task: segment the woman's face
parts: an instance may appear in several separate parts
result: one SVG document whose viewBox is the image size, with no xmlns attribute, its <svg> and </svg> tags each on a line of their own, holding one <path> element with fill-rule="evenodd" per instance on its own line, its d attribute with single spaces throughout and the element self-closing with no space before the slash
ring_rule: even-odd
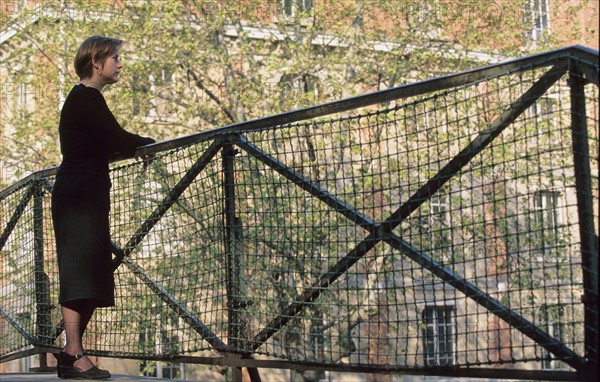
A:
<svg viewBox="0 0 600 382">
<path fill-rule="evenodd" d="M 102 66 L 101 67 L 101 71 L 100 76 L 105 84 L 112 84 L 117 82 L 119 75 L 120 71 L 123 66 L 119 58 L 119 52 L 117 51 L 112 55 L 106 58 Z"/>
</svg>

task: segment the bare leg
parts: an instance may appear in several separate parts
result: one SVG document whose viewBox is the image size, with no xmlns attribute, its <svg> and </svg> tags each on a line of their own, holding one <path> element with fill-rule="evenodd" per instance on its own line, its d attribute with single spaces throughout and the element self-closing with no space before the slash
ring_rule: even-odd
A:
<svg viewBox="0 0 600 382">
<path fill-rule="evenodd" d="M 64 325 L 66 336 L 66 345 L 63 351 L 70 355 L 76 355 L 84 352 L 82 339 L 90 319 L 94 311 L 95 307 L 89 301 L 83 300 L 79 300 L 62 304 L 61 309 L 64 321 Z M 83 371 L 90 369 L 93 365 L 87 356 L 75 361 L 74 366 Z"/>
</svg>

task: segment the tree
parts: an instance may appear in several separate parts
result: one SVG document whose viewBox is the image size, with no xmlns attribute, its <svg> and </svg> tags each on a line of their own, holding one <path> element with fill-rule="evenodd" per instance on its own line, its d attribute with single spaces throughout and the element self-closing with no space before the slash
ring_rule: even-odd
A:
<svg viewBox="0 0 600 382">
<path fill-rule="evenodd" d="M 108 102 L 124 128 L 163 140 L 384 88 L 481 65 L 480 56 L 472 53 L 487 53 L 490 60 L 523 54 L 523 17 L 514 11 L 516 2 L 508 1 L 486 6 L 486 2 L 450 3 L 431 1 L 316 1 L 313 9 L 283 17 L 273 2 L 247 1 L 239 2 L 173 1 L 113 3 L 52 3 L 52 11 L 41 12 L 36 22 L 19 31 L 0 58 L 5 71 L 20 57 L 28 58 L 22 67 L 9 75 L 10 83 L 44 89 L 34 93 L 35 106 L 28 103 L 18 108 L 2 108 L 4 129 L 3 158 L 26 162 L 28 171 L 59 163 L 56 127 L 61 100 L 76 80 L 70 62 L 79 43 L 85 36 L 96 33 L 120 37 L 127 41 L 122 53 L 125 63 L 122 81 L 105 92 Z M 366 174 L 383 138 L 377 131 L 358 131 L 346 137 L 321 123 L 321 142 L 311 137 L 312 126 L 299 127 L 296 137 L 287 137 L 289 147 L 278 147 L 276 142 L 265 143 L 265 150 L 282 159 L 297 146 L 303 149 L 290 164 L 318 184 L 344 171 L 353 174 Z M 256 243 L 252 250 L 276 253 L 283 267 L 293 258 L 304 258 L 279 274 L 269 275 L 270 294 L 283 305 L 323 271 L 322 257 L 338 250 L 327 238 L 323 216 L 304 216 L 306 226 L 318 227 L 307 234 L 300 224 L 286 233 L 286 239 Z M 251 200 L 240 193 L 238 200 L 239 209 L 253 211 L 252 236 L 261 237 L 260 227 L 278 227 L 286 224 L 285 217 L 267 215 L 274 203 L 285 203 L 285 211 L 301 212 L 316 200 L 292 205 L 285 196 L 300 192 L 277 181 L 268 182 L 262 200 Z M 368 304 L 357 303 L 353 311 L 343 312 L 351 317 L 347 326 L 340 329 L 339 349 L 333 357 L 334 362 L 354 351 L 350 331 L 373 314 L 387 314 L 382 307 L 378 312 L 367 311 Z M 380 201 L 367 206 L 359 197 L 347 202 L 371 211 L 377 218 L 386 216 L 381 206 L 397 195 L 382 195 L 377 177 L 365 176 L 361 184 L 341 184 L 342 191 L 356 187 L 376 194 Z M 361 164 L 327 168 L 320 164 L 320 145 L 338 140 L 344 144 L 341 155 L 362 155 Z M 310 319 L 290 324 L 318 344 L 319 333 L 328 329 L 317 306 L 306 311 Z M 179 172 L 157 163 L 150 178 L 160 197 L 165 196 Z M 235 180 L 248 185 L 263 176 L 255 163 L 244 157 L 238 165 L 250 169 Z M 192 226 L 200 220 L 192 207 L 183 202 L 174 207 L 186 214 L 186 225 Z M 380 254 L 368 260 L 371 267 L 382 269 L 389 265 Z M 530 52 L 556 46 L 551 37 L 531 48 Z M 377 280 L 365 276 L 366 290 L 375 290 Z M 305 338 L 282 338 L 282 343 L 311 342 Z M 356 291 L 355 300 L 366 301 L 373 297 Z M 305 351 L 315 358 L 321 357 L 316 346 Z M 125 228 L 135 230 L 136 211 Z M 425 161 L 427 152 L 418 152 L 412 160 Z M 202 239 L 213 240 L 209 230 L 200 230 Z M 156 200 L 145 200 L 140 203 L 150 209 Z M 182 266 L 175 271 L 181 277 L 188 276 Z M 500 228 L 485 227 L 499 237 Z M 188 244 L 182 241 L 180 251 L 189 251 Z M 184 237 L 192 237 L 192 232 L 178 232 Z M 484 212 L 492 217 L 494 205 Z M 415 132 L 415 140 L 427 138 Z M 176 220 L 164 220 L 176 227 Z M 433 100 L 420 104 L 429 107 Z M 259 268 L 260 258 L 252 266 Z"/>
<path fill-rule="evenodd" d="M 3 106 L 2 117 L 4 134 L 3 155 L 5 160 L 25 162 L 25 171 L 44 168 L 59 162 L 56 128 L 62 101 L 76 80 L 72 62 L 77 45 L 89 34 L 103 34 L 125 38 L 127 42 L 122 52 L 125 64 L 121 82 L 105 92 L 115 114 L 125 128 L 165 139 L 336 99 L 476 66 L 478 58 L 474 53 L 499 52 L 508 57 L 522 54 L 524 22 L 513 1 L 498 2 L 489 7 L 480 2 L 463 3 L 396 1 L 318 1 L 310 11 L 283 17 L 276 3 L 267 1 L 219 2 L 190 0 L 149 2 L 50 2 L 34 10 L 16 9 L 16 20 L 4 14 L 2 28 L 15 27 L 18 33 L 6 42 L 1 58 L 3 70 L 3 95 L 14 103 Z M 536 51 L 556 47 L 556 41 L 550 38 L 534 47 Z M 568 9 L 573 14 L 587 3 L 578 1 Z M 489 59 L 498 60 L 503 56 L 493 56 Z"/>
</svg>

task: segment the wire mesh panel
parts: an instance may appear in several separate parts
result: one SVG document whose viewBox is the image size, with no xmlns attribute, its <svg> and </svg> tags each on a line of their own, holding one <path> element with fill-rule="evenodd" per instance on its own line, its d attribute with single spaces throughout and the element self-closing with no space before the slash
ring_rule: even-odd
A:
<svg viewBox="0 0 600 382">
<path fill-rule="evenodd" d="M 250 333 L 285 321 L 264 343 L 260 333 L 249 347 L 256 351 L 300 361 L 305 360 L 413 367 L 498 364 L 533 361 L 566 367 L 522 332 L 472 300 L 470 296 L 446 283 L 431 270 L 447 270 L 458 281 L 470 282 L 485 295 L 500 302 L 583 357 L 583 320 L 581 260 L 578 240 L 569 95 L 564 78 L 551 87 L 489 145 L 435 191 L 408 215 L 393 219 L 395 240 L 410 248 L 411 255 L 379 239 L 369 252 L 361 253 L 355 249 L 365 244 L 373 224 L 387 219 L 421 189 L 427 190 L 428 182 L 518 100 L 548 69 L 499 76 L 463 87 L 414 99 L 378 111 L 245 134 L 247 140 L 260 148 L 262 155 L 240 156 L 239 205 L 248 262 L 245 288 L 252 292 L 244 297 L 253 302 L 246 311 Z M 306 300 L 300 313 L 287 317 L 296 300 Z M 345 260 L 349 268 L 332 278 L 332 269 Z M 329 206 L 318 198 L 338 199 L 341 205 Z M 317 199 L 300 182 L 312 182 Z M 286 166 L 287 179 L 275 170 L 282 163 Z M 303 179 L 290 184 L 291 173 L 298 173 Z M 305 298 L 307 289 L 318 298 Z M 323 277 L 331 278 L 331 282 L 319 283 Z M 415 257 L 431 264 L 426 268 Z M 340 208 L 352 209 L 348 216 Z"/>
<path fill-rule="evenodd" d="M 1 217 L 5 234 L 1 235 L 2 253 L 2 303 L 1 307 L 3 315 L 10 315 L 16 324 L 10 326 L 7 320 L 2 320 L 2 334 L 0 342 L 1 352 L 5 354 L 21 349 L 29 345 L 29 339 L 36 333 L 35 326 L 35 285 L 32 267 L 34 261 L 33 240 L 33 209 L 27 204 L 32 198 L 32 190 L 25 185 L 3 200 Z"/>
<path fill-rule="evenodd" d="M 580 371 L 597 360 L 597 306 L 589 302 L 597 291 L 598 172 L 598 106 L 597 61 L 583 72 L 574 69 L 575 63 L 585 68 L 590 64 L 557 54 L 545 58 L 426 84 L 384 102 L 375 96 L 368 106 L 347 107 L 318 116 L 308 110 L 294 121 L 217 130 L 155 152 L 151 160 L 115 163 L 111 170 L 111 232 L 115 257 L 116 307 L 98 310 L 89 328 L 85 347 L 92 353 L 120 357 L 171 359 L 180 356 L 199 356 L 209 349 L 264 360 L 374 371 L 454 370 L 472 368 Z M 33 345 L 60 348 L 62 340 L 57 303 L 58 288 L 49 204 L 52 177 L 35 180 L 2 194 L 2 277 L 0 303 L 3 356 Z"/>
</svg>

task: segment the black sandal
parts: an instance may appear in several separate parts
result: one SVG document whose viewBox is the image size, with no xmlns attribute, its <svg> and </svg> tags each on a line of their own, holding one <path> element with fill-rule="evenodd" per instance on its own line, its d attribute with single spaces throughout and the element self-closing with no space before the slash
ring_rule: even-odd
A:
<svg viewBox="0 0 600 382">
<path fill-rule="evenodd" d="M 107 379 L 112 376 L 107 370 L 103 370 L 95 366 L 87 370 L 83 371 L 78 368 L 73 366 L 74 362 L 84 357 L 86 355 L 82 353 L 72 356 L 64 352 L 60 352 L 58 358 L 57 373 L 59 378 L 64 379 L 94 379 L 92 380 Z"/>
</svg>

